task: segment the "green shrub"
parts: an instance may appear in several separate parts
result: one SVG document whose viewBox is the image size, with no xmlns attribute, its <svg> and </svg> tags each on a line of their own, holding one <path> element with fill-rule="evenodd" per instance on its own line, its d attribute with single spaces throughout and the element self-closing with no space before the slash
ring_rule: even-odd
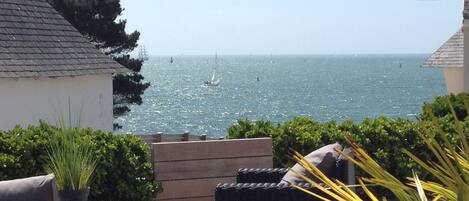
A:
<svg viewBox="0 0 469 201">
<path fill-rule="evenodd" d="M 422 125 L 418 122 L 402 119 L 393 119 L 384 117 L 380 117 L 375 119 L 366 119 L 359 124 L 345 123 L 341 125 L 341 130 L 350 133 L 361 146 L 386 169 L 394 175 L 401 178 L 411 175 L 413 170 L 419 173 L 423 179 L 426 176 L 421 174 L 421 168 L 413 161 L 408 157 L 405 156 L 400 150 L 404 148 L 411 151 L 425 160 L 430 158 L 429 151 L 424 144 L 418 134 Z"/>
<path fill-rule="evenodd" d="M 94 153 L 97 158 L 97 167 L 95 171 L 94 179 L 90 186 L 91 190 L 89 200 L 92 201 L 132 201 L 136 200 L 147 201 L 154 200 L 158 187 L 154 181 L 154 175 L 152 169 L 152 165 L 149 160 L 149 148 L 140 138 L 130 135 L 113 135 L 112 133 L 87 129 L 82 129 L 80 133 L 84 140 L 82 141 L 92 141 L 91 145 Z M 0 180 L 4 180 L 13 179 L 45 174 L 45 170 L 47 158 L 46 148 L 49 143 L 49 135 L 58 129 L 40 122 L 40 126 L 31 126 L 25 129 L 18 127 L 9 131 L 0 131 Z"/>
<path fill-rule="evenodd" d="M 282 125 L 278 125 L 274 126 L 273 122 L 260 120 L 256 121 L 252 121 L 248 119 L 242 120 L 238 120 L 236 124 L 234 124 L 227 128 L 228 134 L 227 139 L 234 139 L 248 138 L 271 137 L 273 140 L 273 145 L 274 165 L 277 167 L 281 167 L 291 165 L 292 161 L 286 156 L 290 148 L 296 150 L 307 153 L 328 144 L 336 141 L 341 134 L 338 129 L 338 126 L 333 122 L 323 125 L 309 118 L 303 117 L 299 117 Z"/>
<path fill-rule="evenodd" d="M 337 124 L 334 122 L 330 122 L 325 124 L 321 124 L 307 117 L 300 117 L 292 119 L 293 120 L 282 125 L 274 132 L 273 139 L 274 164 L 277 166 L 289 166 L 292 164 L 292 160 L 287 157 L 290 149 L 296 150 L 302 153 L 309 153 L 321 147 L 335 142 L 341 139 L 342 134 L 339 129 Z"/>
<path fill-rule="evenodd" d="M 279 167 L 286 167 L 292 165 L 292 160 L 288 157 L 289 149 L 296 150 L 303 154 L 307 154 L 323 146 L 336 142 L 344 144 L 346 133 L 350 133 L 364 149 L 394 175 L 403 177 L 412 173 L 412 169 L 420 172 L 419 166 L 401 153 L 400 149 L 405 148 L 412 151 L 422 158 L 429 158 L 428 153 L 418 135 L 419 127 L 424 125 L 413 121 L 401 119 L 396 120 L 384 117 L 380 117 L 375 119 L 366 119 L 360 123 L 355 123 L 351 121 L 347 121 L 340 124 L 334 122 L 320 123 L 309 118 L 305 117 L 299 117 L 273 128 L 272 132 L 268 135 L 263 133 L 262 136 L 268 136 L 273 138 L 273 144 L 274 166 Z M 244 138 L 257 137 L 260 135 L 245 135 L 240 132 L 232 132 L 242 130 L 242 133 L 257 133 L 248 129 L 253 127 L 256 123 L 244 119 L 242 124 L 238 123 L 228 128 L 229 138 L 239 137 Z M 244 129 L 232 129 L 241 125 Z M 426 176 L 422 174 L 422 179 Z"/>
<path fill-rule="evenodd" d="M 454 118 L 451 113 L 450 108 L 448 104 L 448 100 L 450 101 L 455 111 L 457 118 L 462 121 L 467 117 L 467 113 L 466 108 L 464 104 L 464 100 L 469 100 L 469 94 L 465 93 L 457 94 L 458 95 L 453 94 L 446 96 L 441 96 L 435 97 L 434 101 L 430 103 L 424 103 L 423 110 L 420 116 L 420 119 L 425 120 L 430 120 L 434 116 L 439 118 L 447 116 Z"/>
<path fill-rule="evenodd" d="M 236 124 L 234 124 L 227 128 L 227 130 L 229 134 L 227 137 L 229 139 L 252 138 L 271 137 L 272 133 L 274 133 L 277 128 L 277 127 L 274 126 L 272 122 L 268 121 L 258 120 L 260 121 L 252 121 L 248 119 L 243 119 L 245 120 L 238 120 Z"/>
</svg>

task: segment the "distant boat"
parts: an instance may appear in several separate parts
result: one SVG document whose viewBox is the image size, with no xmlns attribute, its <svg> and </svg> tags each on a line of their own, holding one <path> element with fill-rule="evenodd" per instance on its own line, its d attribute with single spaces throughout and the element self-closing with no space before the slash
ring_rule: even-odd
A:
<svg viewBox="0 0 469 201">
<path fill-rule="evenodd" d="M 174 63 L 174 61 L 173 57 L 170 57 L 170 64 Z"/>
<path fill-rule="evenodd" d="M 270 63 L 273 64 L 274 62 L 272 55 L 271 53 L 270 58 Z"/>
<path fill-rule="evenodd" d="M 143 47 L 140 47 L 139 52 L 139 56 L 138 54 L 139 59 L 145 61 L 149 60 L 148 54 L 146 50 L 145 46 L 141 46 Z"/>
<path fill-rule="evenodd" d="M 220 79 L 216 78 L 216 71 L 218 64 L 217 54 L 216 56 L 215 54 L 215 69 L 214 69 L 210 78 L 210 79 L 203 82 L 204 86 L 218 86 L 219 84 L 219 80 Z"/>
<path fill-rule="evenodd" d="M 211 78 L 208 80 L 204 81 L 204 85 L 207 86 L 218 86 L 219 84 L 219 79 L 216 78 L 216 71 L 213 71 Z"/>
</svg>

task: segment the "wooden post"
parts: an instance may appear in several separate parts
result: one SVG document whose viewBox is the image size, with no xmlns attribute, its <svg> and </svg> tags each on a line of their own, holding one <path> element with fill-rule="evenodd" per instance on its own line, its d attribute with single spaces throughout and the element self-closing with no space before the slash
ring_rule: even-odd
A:
<svg viewBox="0 0 469 201">
<path fill-rule="evenodd" d="M 205 141 L 207 140 L 207 135 L 206 134 L 202 134 L 200 137 L 200 140 Z"/>
<path fill-rule="evenodd" d="M 190 132 L 189 131 L 185 131 L 183 134 L 182 142 L 183 141 L 189 141 L 190 137 Z"/>
<path fill-rule="evenodd" d="M 157 132 L 155 136 L 155 142 L 157 143 L 162 142 L 163 132 Z"/>
</svg>

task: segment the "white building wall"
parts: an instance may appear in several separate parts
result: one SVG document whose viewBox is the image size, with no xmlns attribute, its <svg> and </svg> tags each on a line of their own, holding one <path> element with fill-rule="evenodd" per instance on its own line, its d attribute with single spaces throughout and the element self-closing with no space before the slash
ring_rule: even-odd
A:
<svg viewBox="0 0 469 201">
<path fill-rule="evenodd" d="M 463 24 L 464 42 L 464 63 L 464 70 L 461 72 L 464 74 L 463 83 L 464 87 L 463 92 L 469 92 L 469 51 L 466 51 L 465 49 L 466 49 L 465 47 L 469 47 L 469 20 L 463 20 Z"/>
<path fill-rule="evenodd" d="M 444 68 L 443 70 L 447 87 L 449 93 L 453 93 L 455 94 L 464 92 L 464 69 L 462 68 Z"/>
<path fill-rule="evenodd" d="M 11 129 L 16 125 L 26 126 L 32 124 L 38 124 L 40 119 L 44 120 L 48 123 L 54 125 L 58 125 L 60 118 L 66 119 L 67 125 L 69 121 L 74 126 L 86 127 L 108 131 L 112 131 L 113 116 L 112 77 L 109 73 L 108 75 L 98 75 L 52 78 L 21 78 L 17 79 L 11 78 L 0 78 L 0 129 L 3 130 Z"/>
</svg>

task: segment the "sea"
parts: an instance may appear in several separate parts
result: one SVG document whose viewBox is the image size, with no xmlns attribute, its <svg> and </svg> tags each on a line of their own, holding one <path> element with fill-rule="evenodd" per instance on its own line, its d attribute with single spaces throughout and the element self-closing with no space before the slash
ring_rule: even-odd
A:
<svg viewBox="0 0 469 201">
<path fill-rule="evenodd" d="M 358 122 L 366 118 L 374 118 L 382 115 L 386 117 L 415 119 L 420 112 L 423 103 L 432 101 L 434 97 L 447 94 L 442 69 L 422 68 L 421 65 L 428 55 L 257 55 L 235 56 L 214 55 L 196 56 L 176 55 L 172 64 L 169 56 L 154 56 L 144 63 L 142 74 L 151 84 L 143 96 L 143 104 L 131 106 L 131 112 L 115 121 L 124 127 L 117 133 L 154 134 L 158 132 L 173 134 L 188 131 L 195 135 L 206 134 L 210 137 L 222 137 L 227 135 L 226 129 L 239 119 L 268 120 L 277 123 L 289 121 L 298 116 L 310 117 L 320 122 L 352 120 Z M 204 86 L 203 82 L 210 79 L 214 71 L 219 82 L 219 86 Z"/>
</svg>

